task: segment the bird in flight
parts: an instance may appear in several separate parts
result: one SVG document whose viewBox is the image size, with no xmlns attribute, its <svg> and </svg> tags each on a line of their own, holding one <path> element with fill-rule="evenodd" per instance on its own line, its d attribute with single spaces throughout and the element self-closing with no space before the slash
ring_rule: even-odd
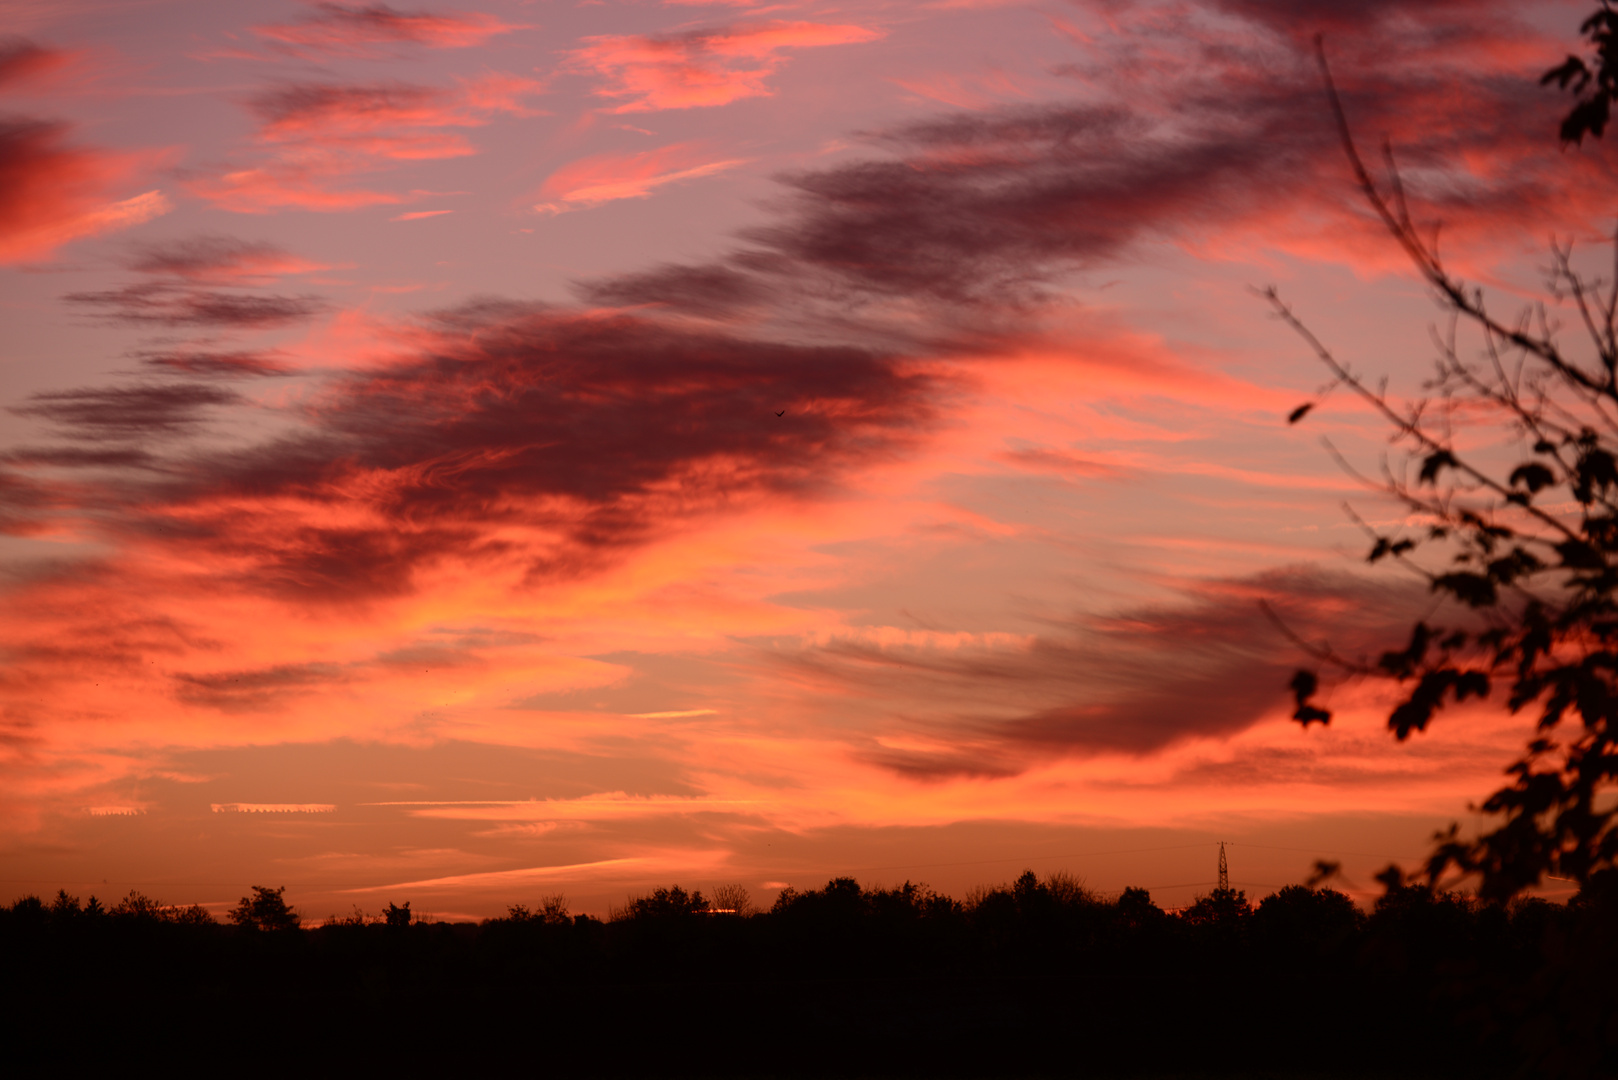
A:
<svg viewBox="0 0 1618 1080">
<path fill-rule="evenodd" d="M 780 417 L 784 416 L 784 410 L 775 413 L 776 417 Z"/>
</svg>

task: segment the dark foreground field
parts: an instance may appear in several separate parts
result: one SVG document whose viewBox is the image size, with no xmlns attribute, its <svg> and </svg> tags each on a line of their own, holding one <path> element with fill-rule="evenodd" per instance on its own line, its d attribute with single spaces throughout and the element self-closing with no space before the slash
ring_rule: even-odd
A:
<svg viewBox="0 0 1618 1080">
<path fill-rule="evenodd" d="M 255 1075 L 356 1070 L 554 1076 L 886 1077 L 890 1076 L 1227 1077 L 1616 1076 L 1618 1063 L 1618 887 L 1600 881 L 1566 906 L 1531 900 L 1506 908 L 1407 889 L 1389 894 L 1368 917 L 1335 892 L 1288 888 L 1252 908 L 1236 893 L 1219 894 L 1178 915 L 1163 914 L 1138 889 L 1105 901 L 1061 879 L 1041 883 L 1031 875 L 962 903 L 913 887 L 874 891 L 842 878 L 753 915 L 701 913 L 700 895 L 661 889 L 605 921 L 551 909 L 468 925 L 351 920 L 312 929 L 274 928 L 274 912 L 227 927 L 196 910 L 161 909 L 137 898 L 109 912 L 26 899 L 0 912 L 5 1060 L 33 1075 L 155 1063 L 166 1073 L 220 1072 Z"/>
</svg>

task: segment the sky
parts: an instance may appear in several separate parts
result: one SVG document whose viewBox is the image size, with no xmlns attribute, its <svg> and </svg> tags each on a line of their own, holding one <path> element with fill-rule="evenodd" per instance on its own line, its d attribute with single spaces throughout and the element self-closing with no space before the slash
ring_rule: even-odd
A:
<svg viewBox="0 0 1618 1080">
<path fill-rule="evenodd" d="M 440 919 L 481 918 L 557 893 L 596 915 L 653 886 L 743 884 L 759 904 L 840 875 L 951 892 L 1064 869 L 1103 893 L 1142 885 L 1167 907 L 1209 890 L 1224 840 L 1234 883 L 1259 897 L 1338 859 L 1338 886 L 1365 900 L 1388 861 L 1414 863 L 1451 820 L 1470 830 L 1529 726 L 1496 705 L 1453 710 L 1403 745 L 1384 726 L 1396 687 L 1334 680 L 1330 727 L 1299 728 L 1286 687 L 1307 639 L 1352 656 L 1400 645 L 1414 618 L 1446 618 L 1419 579 L 1365 564 L 1366 526 L 1399 527 L 1405 513 L 1356 477 L 1402 461 L 1377 419 L 1336 394 L 1294 427 L 1285 420 L 1328 376 L 1255 290 L 1270 285 L 1354 369 L 1418 395 L 1444 318 L 1357 195 L 1323 95 L 1311 43 L 1319 33 L 1367 156 L 1386 138 L 1417 218 L 1438 227 L 1446 263 L 1509 311 L 1535 299 L 1552 237 L 1599 261 L 1614 177 L 1608 147 L 1557 145 L 1565 99 L 1537 79 L 1573 49 L 1586 4 L 1234 0 L 498 2 L 412 6 L 170 0 L 4 0 L 0 111 L 0 893 L 143 893 L 223 912 L 252 885 L 279 886 L 311 918 L 407 901 Z"/>
</svg>

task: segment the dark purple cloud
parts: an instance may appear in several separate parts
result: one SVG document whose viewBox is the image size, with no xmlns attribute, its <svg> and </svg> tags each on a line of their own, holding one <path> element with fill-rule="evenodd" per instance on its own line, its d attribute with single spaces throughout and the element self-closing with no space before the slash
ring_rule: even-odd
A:
<svg viewBox="0 0 1618 1080">
<path fill-rule="evenodd" d="M 365 56 L 374 54 L 380 45 L 413 44 L 437 47 L 464 47 L 516 28 L 482 13 L 457 12 L 452 14 L 400 11 L 383 4 L 355 5 L 317 3 L 312 13 L 293 23 L 260 25 L 254 29 L 262 36 L 292 50 Z"/>
<path fill-rule="evenodd" d="M 1422 582 L 1373 579 L 1293 567 L 1234 581 L 1210 581 L 1188 590 L 1183 602 L 1073 619 L 1068 626 L 1040 635 L 1027 650 L 876 646 L 852 638 L 779 659 L 823 686 L 928 703 L 927 720 L 898 716 L 891 721 L 957 747 L 940 753 L 873 746 L 859 757 L 915 779 L 1009 775 L 1054 756 L 1152 753 L 1189 738 L 1225 737 L 1238 733 L 1290 701 L 1286 683 L 1297 666 L 1317 666 L 1264 612 L 1267 603 L 1299 638 L 1328 643 L 1340 655 L 1356 660 L 1385 648 L 1389 623 L 1470 619 L 1466 612 L 1437 611 Z"/>
<path fill-rule="evenodd" d="M 164 383 L 82 389 L 41 393 L 30 398 L 28 404 L 9 409 L 17 415 L 41 418 L 69 431 L 75 438 L 91 440 L 145 440 L 187 433 L 202 422 L 210 410 L 243 400 L 235 393 L 204 383 Z"/>
<path fill-rule="evenodd" d="M 894 355 L 850 347 L 814 346 L 673 328 L 630 317 L 595 317 L 544 307 L 490 303 L 447 312 L 421 323 L 414 355 L 389 366 L 333 376 L 299 407 L 300 433 L 199 460 L 176 452 L 157 478 L 131 477 L 99 493 L 98 504 L 123 507 L 112 528 L 232 557 L 247 588 L 305 600 L 333 602 L 407 592 L 419 570 L 444 558 L 513 557 L 511 541 L 496 536 L 509 525 L 532 526 L 550 538 L 520 552 L 534 578 L 576 574 L 693 516 L 760 493 L 793 498 L 822 489 L 865 462 L 896 452 L 931 420 L 936 377 L 907 373 Z M 80 442 L 118 440 L 135 449 L 193 429 L 219 407 L 243 400 L 217 385 L 190 380 L 39 394 L 15 412 L 51 421 Z M 287 500 L 311 507 L 365 506 L 364 522 L 333 526 L 323 511 L 305 520 L 269 505 Z M 38 451 L 13 463 L 48 463 Z M 183 509 L 184 533 L 175 529 L 175 512 Z"/>
<path fill-rule="evenodd" d="M 410 126 L 435 122 L 436 113 L 448 105 L 451 97 L 444 90 L 400 83 L 364 86 L 343 84 L 307 83 L 288 86 L 256 95 L 249 103 L 271 132 L 289 132 L 316 129 L 352 130 L 357 127 L 374 128 L 400 122 Z"/>
<path fill-rule="evenodd" d="M 1228 0 L 1222 10 L 1275 34 L 1211 29 L 1189 20 L 1166 32 L 1158 22 L 1123 40 L 1123 53 L 1098 55 L 1081 71 L 1089 85 L 1117 88 L 1111 102 L 1059 103 L 948 115 L 865 135 L 885 156 L 781 177 L 786 193 L 770 222 L 742 234 L 743 246 L 713 262 L 615 276 L 580 284 L 585 299 L 603 305 L 654 305 L 708 318 L 754 317 L 764 301 L 823 323 L 863 310 L 870 320 L 885 301 L 928 304 L 933 348 L 955 335 L 1025 328 L 1064 274 L 1126 260 L 1146 241 L 1204 240 L 1237 229 L 1250 244 L 1294 240 L 1296 210 L 1357 225 L 1359 205 L 1306 34 L 1293 32 L 1324 19 L 1349 19 L 1359 32 L 1345 43 L 1337 78 L 1352 120 L 1370 148 L 1387 131 L 1402 161 L 1426 177 L 1407 186 L 1419 217 L 1484 232 L 1505 221 L 1523 226 L 1573 211 L 1611 186 L 1612 170 L 1602 159 L 1572 161 L 1545 154 L 1562 103 L 1523 72 L 1500 69 L 1488 49 L 1459 49 L 1482 35 L 1498 43 L 1529 33 L 1507 7 L 1458 1 L 1414 8 L 1379 0 L 1337 5 Z M 1166 39 L 1155 52 L 1140 45 L 1148 33 Z M 847 332 L 870 333 L 854 319 Z"/>
<path fill-rule="evenodd" d="M 290 375 L 295 369 L 274 353 L 247 351 L 217 352 L 201 350 L 147 350 L 136 355 L 142 366 L 165 373 L 222 378 L 273 377 Z"/>
<path fill-rule="evenodd" d="M 169 276 L 189 280 L 234 280 L 243 276 L 255 276 L 295 262 L 289 254 L 275 245 L 224 236 L 200 236 L 166 243 L 142 245 L 134 249 L 128 262 L 129 269 L 143 274 Z"/>
<path fill-rule="evenodd" d="M 716 264 L 692 266 L 668 264 L 650 271 L 621 275 L 579 284 L 578 291 L 586 302 L 597 305 L 629 307 L 645 305 L 667 306 L 689 314 L 712 318 L 727 318 L 758 306 L 770 296 L 770 291 L 759 277 L 731 267 Z"/>
<path fill-rule="evenodd" d="M 1213 7 L 1305 42 L 1318 33 L 1351 40 L 1375 39 L 1386 49 L 1388 39 L 1406 39 L 1427 44 L 1440 41 L 1458 44 L 1460 40 L 1492 36 L 1502 37 L 1523 30 L 1513 6 L 1481 0 L 1427 0 L 1417 13 L 1403 0 L 1214 0 Z"/>
<path fill-rule="evenodd" d="M 257 295 L 190 288 L 159 282 L 146 282 L 112 290 L 66 294 L 65 301 L 96 310 L 97 317 L 115 323 L 177 327 L 267 329 L 304 321 L 326 310 L 327 304 L 316 296 Z"/>
<path fill-rule="evenodd" d="M 887 131 L 872 138 L 897 156 L 782 177 L 789 194 L 775 223 L 745 232 L 749 245 L 721 262 L 611 278 L 583 286 L 585 297 L 596 303 L 657 303 L 703 315 L 723 315 L 769 296 L 799 301 L 819 296 L 845 303 L 910 298 L 954 308 L 966 305 L 988 318 L 1008 308 L 1016 315 L 1040 301 L 1045 286 L 1063 271 L 1116 259 L 1143 236 L 1166 233 L 1199 216 L 1215 222 L 1252 209 L 1265 187 L 1298 176 L 1329 135 L 1303 129 L 1295 139 L 1267 139 L 1267 127 L 1285 125 L 1296 116 L 1282 103 L 1253 101 L 1240 134 L 1217 130 L 1166 139 L 1147 121 L 1117 108 L 1061 105 L 955 116 Z"/>
<path fill-rule="evenodd" d="M 260 669 L 212 673 L 204 675 L 180 674 L 175 676 L 176 696 L 185 703 L 202 705 L 229 712 L 256 711 L 277 703 L 289 696 L 328 688 L 348 678 L 348 669 L 340 664 L 312 662 L 277 666 Z"/>
<path fill-rule="evenodd" d="M 136 468 L 151 466 L 158 461 L 157 456 L 146 450 L 127 447 L 23 447 L 0 455 L 0 460 L 25 465 L 40 465 L 67 467 Z"/>
</svg>

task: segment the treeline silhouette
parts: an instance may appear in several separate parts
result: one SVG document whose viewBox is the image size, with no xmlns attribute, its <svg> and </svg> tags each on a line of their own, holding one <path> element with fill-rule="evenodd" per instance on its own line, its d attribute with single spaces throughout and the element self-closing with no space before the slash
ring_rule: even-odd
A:
<svg viewBox="0 0 1618 1080">
<path fill-rule="evenodd" d="M 768 911 L 755 911 L 741 886 L 717 889 L 714 901 L 675 885 L 633 898 L 606 919 L 571 914 L 563 897 L 548 897 L 475 925 L 415 919 L 407 903 L 305 926 L 278 889 L 257 887 L 219 924 L 201 907 L 166 907 L 134 891 L 110 908 L 60 892 L 51 902 L 28 896 L 0 912 L 8 1056 L 57 1068 L 151 1057 L 198 1066 L 363 1066 L 518 1061 L 543 1074 L 800 1076 L 969 1075 L 1119 1076 L 1180 1070 L 1227 1075 L 1618 1076 L 1618 877 L 1607 871 L 1566 904 L 1528 898 L 1506 906 L 1410 887 L 1390 889 L 1368 914 L 1338 891 L 1289 886 L 1253 905 L 1239 890 L 1219 889 L 1178 913 L 1163 912 L 1141 888 L 1104 898 L 1061 873 L 1042 880 L 1029 871 L 1008 885 L 974 890 L 963 902 L 916 884 L 873 889 L 843 876 L 818 889 L 783 891 Z"/>
</svg>

